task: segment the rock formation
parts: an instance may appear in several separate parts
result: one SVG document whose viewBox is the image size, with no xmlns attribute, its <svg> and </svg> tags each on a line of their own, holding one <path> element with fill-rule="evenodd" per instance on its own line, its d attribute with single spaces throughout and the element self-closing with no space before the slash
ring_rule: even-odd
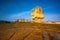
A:
<svg viewBox="0 0 60 40">
<path fill-rule="evenodd" d="M 42 10 L 42 8 L 38 6 L 34 8 L 33 7 L 31 15 L 33 23 L 34 22 L 40 23 L 44 17 Z"/>
<path fill-rule="evenodd" d="M 44 21 L 42 22 L 43 17 L 44 19 L 44 15 L 43 15 L 41 7 L 37 6 L 37 7 L 33 9 L 31 14 L 32 20 L 33 22 L 37 22 L 35 23 L 31 23 L 31 21 L 27 19 L 21 18 L 22 19 L 17 19 L 12 22 L 4 21 L 0 21 L 0 40 L 60 40 L 60 22 L 50 21 L 52 20 Z M 40 22 L 41 22 L 41 23 L 40 24 Z"/>
<path fill-rule="evenodd" d="M 15 20 L 12 22 L 30 22 L 30 20 L 22 18 L 20 19 Z"/>
</svg>

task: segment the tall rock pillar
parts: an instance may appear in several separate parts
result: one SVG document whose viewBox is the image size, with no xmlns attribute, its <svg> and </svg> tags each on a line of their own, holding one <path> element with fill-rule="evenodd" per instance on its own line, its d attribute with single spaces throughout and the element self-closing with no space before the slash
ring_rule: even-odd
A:
<svg viewBox="0 0 60 40">
<path fill-rule="evenodd" d="M 44 17 L 42 10 L 42 8 L 38 6 L 34 8 L 33 8 L 31 13 L 32 21 L 35 22 L 40 23 Z"/>
</svg>

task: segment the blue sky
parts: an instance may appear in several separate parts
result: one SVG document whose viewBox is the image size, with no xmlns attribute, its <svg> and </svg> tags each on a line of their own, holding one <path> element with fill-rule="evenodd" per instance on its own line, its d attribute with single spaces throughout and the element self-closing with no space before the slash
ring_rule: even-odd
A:
<svg viewBox="0 0 60 40">
<path fill-rule="evenodd" d="M 31 17 L 30 14 L 32 10 L 32 8 L 36 7 L 37 6 L 41 6 L 43 10 L 43 12 L 45 16 L 44 20 L 53 20 L 60 21 L 60 0 L 0 0 L 0 20 L 3 20 L 14 21 L 12 20 L 21 18 L 30 19 L 31 21 Z"/>
</svg>

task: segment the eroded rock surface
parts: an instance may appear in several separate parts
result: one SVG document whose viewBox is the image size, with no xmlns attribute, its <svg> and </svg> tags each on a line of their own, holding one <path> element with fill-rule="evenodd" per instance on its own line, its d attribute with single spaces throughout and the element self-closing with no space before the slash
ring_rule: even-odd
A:
<svg viewBox="0 0 60 40">
<path fill-rule="evenodd" d="M 5 25 L 5 24 L 3 25 L 2 26 L 0 25 L 0 27 L 2 27 L 2 28 L 0 28 L 1 30 L 0 30 L 0 40 L 60 40 L 60 25 L 58 24 L 23 23 L 23 22 L 20 23 L 20 22 L 19 23 L 11 23 L 11 24 Z M 3 27 L 5 27 L 3 28 Z M 4 29 L 4 28 L 6 28 Z"/>
</svg>

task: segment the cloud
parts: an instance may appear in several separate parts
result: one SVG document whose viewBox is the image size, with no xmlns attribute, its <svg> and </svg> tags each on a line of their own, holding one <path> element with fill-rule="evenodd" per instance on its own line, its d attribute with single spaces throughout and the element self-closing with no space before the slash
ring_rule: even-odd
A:
<svg viewBox="0 0 60 40">
<path fill-rule="evenodd" d="M 54 13 L 45 13 L 45 17 L 44 20 L 53 20 L 60 21 L 60 17 L 59 19 L 60 15 L 60 14 Z"/>
<path fill-rule="evenodd" d="M 26 12 L 22 12 L 17 14 L 9 15 L 8 19 L 11 20 L 22 18 L 29 19 L 31 20 L 30 11 L 24 11 Z"/>
<path fill-rule="evenodd" d="M 23 12 L 15 14 L 8 16 L 8 18 L 7 19 L 11 21 L 15 19 L 18 19 L 23 18 L 31 20 L 32 19 L 30 15 L 31 13 L 31 11 L 26 11 L 24 12 Z M 60 17 L 59 19 L 60 15 L 60 14 L 54 13 L 56 14 L 52 13 L 44 13 L 45 18 L 43 19 L 46 20 L 55 20 L 60 21 Z"/>
</svg>

